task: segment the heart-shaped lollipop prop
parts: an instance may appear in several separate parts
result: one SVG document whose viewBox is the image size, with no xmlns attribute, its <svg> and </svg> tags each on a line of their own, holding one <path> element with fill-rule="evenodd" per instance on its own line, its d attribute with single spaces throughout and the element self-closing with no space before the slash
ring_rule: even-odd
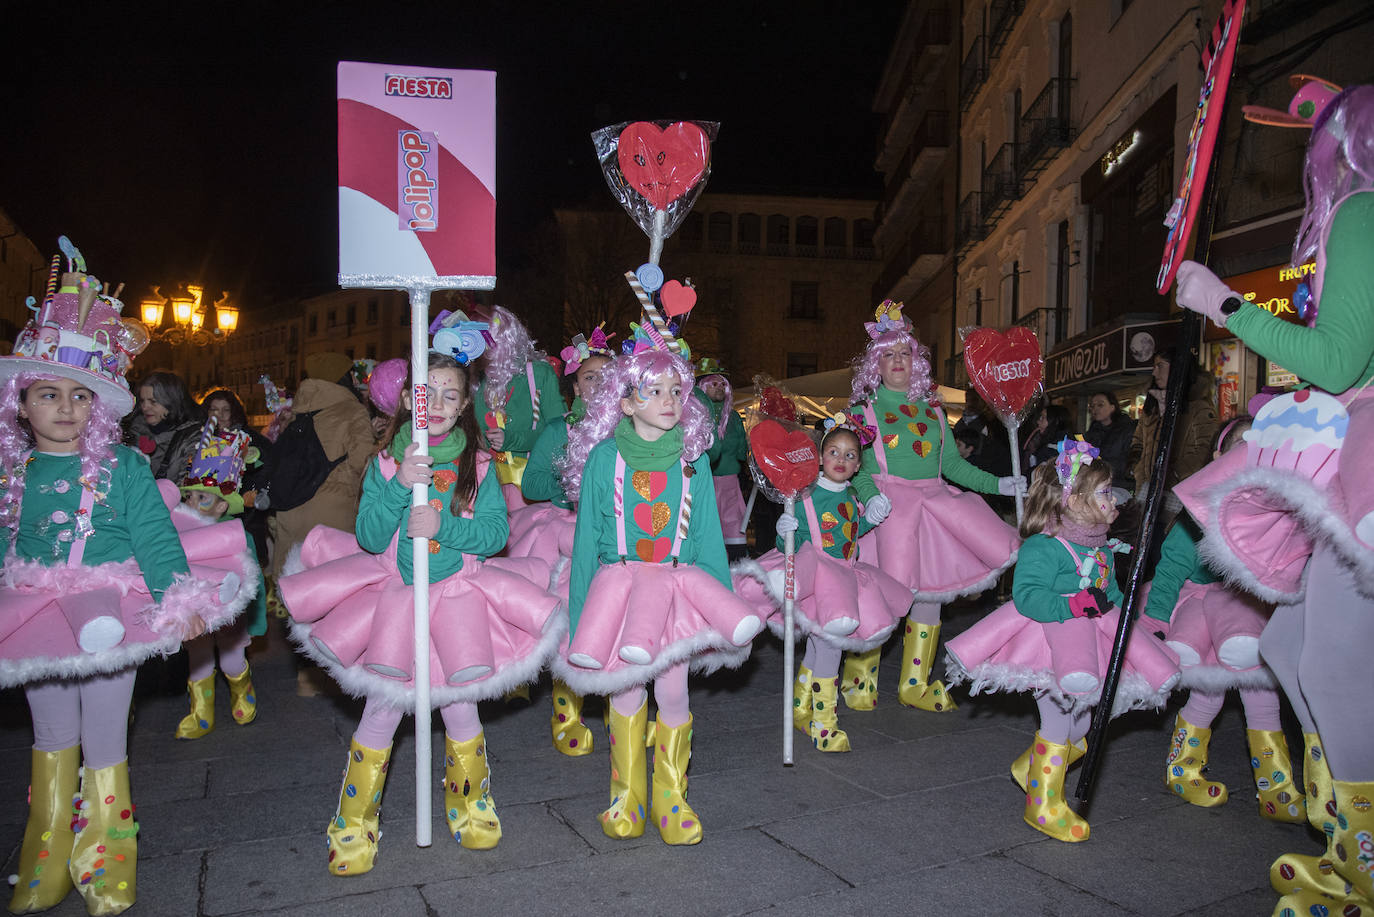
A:
<svg viewBox="0 0 1374 917">
<path fill-rule="evenodd" d="M 765 419 L 757 423 L 749 432 L 749 442 L 756 464 L 768 481 L 784 498 L 793 499 L 816 481 L 819 468 L 819 452 L 812 438 L 800 430 L 788 432 L 779 421 Z"/>
<path fill-rule="evenodd" d="M 1008 423 L 1018 421 L 1032 399 L 1041 389 L 1043 382 L 1043 359 L 1037 337 L 1031 329 L 1015 326 L 1004 332 L 986 328 L 978 328 L 964 337 L 964 360 L 972 384 L 983 398 Z"/>
<path fill-rule="evenodd" d="M 666 210 L 669 205 L 697 185 L 706 174 L 709 161 L 710 140 L 703 129 L 692 122 L 677 122 L 662 128 L 653 123 L 641 121 L 629 124 L 620 132 L 617 157 L 621 171 L 631 186 L 657 210 Z"/>
<path fill-rule="evenodd" d="M 696 304 L 697 296 L 695 289 L 684 285 L 676 280 L 668 280 L 660 289 L 659 296 L 664 312 L 670 317 L 676 317 L 690 312 Z"/>
</svg>

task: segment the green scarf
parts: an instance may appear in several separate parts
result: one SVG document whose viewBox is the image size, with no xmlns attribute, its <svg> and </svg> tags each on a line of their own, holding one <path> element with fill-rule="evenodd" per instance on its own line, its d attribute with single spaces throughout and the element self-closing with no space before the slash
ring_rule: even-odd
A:
<svg viewBox="0 0 1374 917">
<path fill-rule="evenodd" d="M 433 457 L 435 465 L 455 462 L 466 447 L 466 437 L 462 430 L 455 426 L 441 443 L 429 445 L 429 455 Z M 410 424 L 405 424 L 396 433 L 389 448 L 390 455 L 398 462 L 403 460 L 405 450 L 412 443 L 412 428 Z"/>
<path fill-rule="evenodd" d="M 585 401 L 579 396 L 574 399 L 571 407 L 566 416 L 567 423 L 571 426 L 581 421 L 586 414 L 587 408 Z"/>
<path fill-rule="evenodd" d="M 656 441 L 647 442 L 635 432 L 631 418 L 625 416 L 617 425 L 614 432 L 617 448 L 629 467 L 637 471 L 664 471 L 676 465 L 681 458 L 683 446 L 683 433 L 679 425 L 665 432 Z"/>
</svg>

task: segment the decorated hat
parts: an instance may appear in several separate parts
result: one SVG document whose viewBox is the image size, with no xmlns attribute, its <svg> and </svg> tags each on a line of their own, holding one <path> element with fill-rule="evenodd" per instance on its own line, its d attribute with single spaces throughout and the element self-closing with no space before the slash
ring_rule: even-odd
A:
<svg viewBox="0 0 1374 917">
<path fill-rule="evenodd" d="M 710 357 L 702 357 L 694 364 L 694 369 L 699 379 L 700 378 L 711 375 L 726 375 L 726 370 L 720 364 L 716 358 Z"/>
<path fill-rule="evenodd" d="M 888 299 L 882 302 L 875 310 L 874 321 L 865 323 L 865 329 L 871 339 L 875 340 L 885 334 L 892 332 L 903 332 L 910 333 L 912 326 L 911 321 L 903 315 L 904 303 Z"/>
<path fill-rule="evenodd" d="M 192 454 L 188 474 L 181 488 L 182 492 L 199 491 L 211 493 L 228 502 L 228 515 L 238 515 L 244 511 L 244 499 L 239 491 L 246 463 L 257 459 L 257 450 L 251 446 L 251 437 L 245 430 L 222 430 L 216 419 L 212 417 L 205 422 L 196 450 Z"/>
<path fill-rule="evenodd" d="M 371 378 L 377 364 L 376 359 L 365 358 L 354 361 L 351 370 L 355 388 L 364 393 L 368 391 Z"/>
<path fill-rule="evenodd" d="M 656 263 L 650 262 L 624 275 L 643 310 L 643 323 L 631 323 L 632 335 L 623 342 L 622 349 L 625 354 L 633 354 L 652 349 L 667 351 L 691 361 L 690 348 L 680 336 L 681 324 L 689 315 L 696 302 L 696 293 L 689 278 L 684 284 L 674 280 L 665 282 L 663 272 Z"/>
<path fill-rule="evenodd" d="M 279 389 L 273 382 L 267 374 L 262 374 L 258 381 L 265 388 L 265 403 L 268 411 L 275 415 L 292 408 L 293 398 L 287 393 Z"/>
<path fill-rule="evenodd" d="M 1057 476 L 1065 497 L 1067 498 L 1082 467 L 1092 464 L 1100 455 L 1099 449 L 1084 440 L 1080 434 L 1072 437 L 1066 437 L 1055 446 L 1059 454 L 1055 461 Z"/>
<path fill-rule="evenodd" d="M 487 322 L 470 320 L 464 312 L 443 310 L 428 327 L 432 336 L 431 351 L 450 356 L 465 367 L 482 355 L 487 347 L 494 344 L 490 330 L 492 325 Z"/>
<path fill-rule="evenodd" d="M 836 430 L 846 430 L 854 434 L 858 440 L 861 447 L 868 446 L 876 440 L 878 431 L 874 427 L 867 425 L 863 416 L 842 409 L 822 421 L 825 436 Z"/>
<path fill-rule="evenodd" d="M 406 359 L 394 358 L 379 363 L 372 372 L 369 384 L 368 395 L 371 402 L 378 410 L 387 415 L 394 415 L 398 409 L 401 392 L 405 384 L 407 373 L 409 368 Z"/>
<path fill-rule="evenodd" d="M 1328 105 L 1342 90 L 1341 86 L 1318 77 L 1302 74 L 1294 74 L 1289 77 L 1289 82 L 1294 91 L 1294 95 L 1289 104 L 1287 113 L 1262 106 L 1246 105 L 1242 107 L 1245 119 L 1255 123 L 1281 127 L 1311 129 L 1318 118 Z"/>
<path fill-rule="evenodd" d="M 28 308 L 34 313 L 16 339 L 11 356 L 0 357 L 0 383 L 26 372 L 59 376 L 79 381 L 122 415 L 132 411 L 135 402 L 125 376 L 134 358 L 150 341 L 146 327 L 135 318 L 121 318 L 123 303 L 117 298 L 119 290 L 110 295 L 96 278 L 87 273 L 84 257 L 65 235 L 58 238 L 62 254 L 53 256 L 45 297 L 40 306 L 33 297 L 28 297 Z M 65 272 L 60 272 L 63 255 L 67 263 Z"/>
<path fill-rule="evenodd" d="M 616 334 L 607 335 L 604 331 L 604 322 L 595 327 L 590 335 L 577 334 L 568 346 L 562 349 L 560 355 L 564 363 L 563 375 L 573 375 L 584 362 L 593 356 L 602 356 L 609 359 L 615 356 L 609 345 L 609 339 Z"/>
</svg>

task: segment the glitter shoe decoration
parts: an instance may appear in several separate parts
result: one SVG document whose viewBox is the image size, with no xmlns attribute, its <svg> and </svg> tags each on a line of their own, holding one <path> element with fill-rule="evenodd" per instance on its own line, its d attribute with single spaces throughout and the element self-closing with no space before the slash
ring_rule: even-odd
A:
<svg viewBox="0 0 1374 917">
<path fill-rule="evenodd" d="M 341 876 L 360 875 L 371 870 L 375 862 L 380 836 L 380 804 L 388 770 L 391 747 L 379 750 L 363 746 L 354 739 L 350 741 L 350 751 L 336 812 L 327 829 L 328 865 L 330 873 Z"/>
<path fill-rule="evenodd" d="M 686 723 L 670 728 L 659 722 L 655 728 L 655 747 L 651 815 L 663 841 L 671 845 L 691 845 L 699 843 L 702 837 L 702 828 L 698 817 L 685 800 L 688 784 L 686 773 L 690 761 L 693 718 L 690 714 Z"/>
<path fill-rule="evenodd" d="M 613 838 L 639 837 L 643 834 L 646 817 L 646 765 L 647 699 L 632 716 L 627 717 L 616 711 L 612 703 L 607 703 L 607 732 L 610 744 L 611 771 L 610 806 L 599 815 L 604 833 Z"/>
</svg>

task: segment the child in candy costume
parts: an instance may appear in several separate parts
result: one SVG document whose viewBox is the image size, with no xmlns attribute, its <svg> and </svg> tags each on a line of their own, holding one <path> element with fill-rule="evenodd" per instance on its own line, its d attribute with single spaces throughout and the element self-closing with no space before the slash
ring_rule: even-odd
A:
<svg viewBox="0 0 1374 917">
<path fill-rule="evenodd" d="M 733 390 L 724 370 L 714 358 L 704 357 L 696 363 L 697 385 L 693 392 L 709 410 L 715 438 L 708 454 L 711 463 L 717 503 L 728 557 L 733 562 L 745 557 L 747 553 L 745 529 L 747 522 L 745 515 L 746 505 L 740 485 L 739 474 L 747 461 L 749 452 L 748 440 L 739 416 L 733 409 Z"/>
<path fill-rule="evenodd" d="M 507 506 L 515 510 L 526 502 L 522 494 L 522 477 L 532 449 L 542 429 L 563 415 L 565 409 L 556 374 L 544 353 L 538 350 L 528 331 L 515 315 L 502 306 L 494 306 L 489 327 L 482 329 L 487 342 L 485 349 L 485 371 L 477 390 L 477 410 L 484 444 L 491 449 L 494 470 L 502 486 Z M 475 360 L 481 349 L 472 354 Z"/>
<path fill-rule="evenodd" d="M 538 556 L 549 562 L 553 570 L 550 589 L 567 602 L 576 515 L 555 470 L 555 462 L 567 445 L 569 429 L 586 415 L 586 398 L 590 398 L 613 355 L 603 329 L 599 325 L 588 337 L 579 333 L 561 353 L 565 375 L 571 375 L 574 401 L 567 415 L 543 426 L 522 476 L 523 495 L 531 503 L 510 512 L 511 537 L 507 545 L 507 556 Z M 551 736 L 554 747 L 567 756 L 583 756 L 593 751 L 593 735 L 582 719 L 582 697 L 554 677 L 552 688 Z"/>
<path fill-rule="evenodd" d="M 1222 707 L 1227 689 L 1238 688 L 1245 713 L 1247 736 L 1261 817 L 1278 822 L 1300 823 L 1307 819 L 1302 791 L 1294 784 L 1291 758 L 1281 723 L 1277 683 L 1259 656 L 1259 638 L 1272 608 L 1252 596 L 1227 587 L 1197 552 L 1201 533 L 1186 513 L 1178 518 L 1164 539 L 1147 600 L 1145 615 L 1159 621 L 1168 620 L 1166 643 L 1181 659 L 1181 687 L 1190 689 L 1189 699 L 1177 716 L 1164 776 L 1166 787 L 1194 806 L 1215 807 L 1227 802 L 1227 786 L 1206 777 L 1212 723 Z M 1252 419 L 1247 416 L 1232 421 L 1223 429 L 1214 460 L 1240 442 Z"/>
<path fill-rule="evenodd" d="M 26 914 L 54 908 L 75 885 L 91 915 L 119 914 L 136 903 L 137 825 L 133 817 L 127 756 L 128 718 L 137 665 L 154 654 L 170 655 L 186 640 L 228 622 L 253 594 L 241 577 L 201 578 L 191 568 L 145 459 L 134 449 L 120 445 L 120 420 L 135 404 L 124 377 L 130 361 L 148 342 L 142 325 L 120 319 L 122 304 L 86 272 L 83 257 L 64 236 L 60 243 L 70 262 L 59 287 L 55 259 L 47 297 L 18 337 L 13 355 L 0 358 L 0 524 L 7 550 L 0 585 L 0 687 L 23 686 L 35 724 L 29 811 L 9 911 Z M 241 527 L 236 550 L 251 564 Z"/>
<path fill-rule="evenodd" d="M 868 516 L 862 516 L 857 497 L 850 482 L 859 469 L 863 442 L 872 442 L 875 433 L 858 418 L 842 412 L 826 420 L 827 428 L 820 445 L 820 473 L 812 492 L 800 500 L 801 516 L 785 513 L 779 517 L 777 547 L 757 560 L 739 560 L 732 566 L 738 594 L 760 606 L 773 633 L 783 636 L 784 575 L 783 536 L 791 530 L 796 544 L 794 618 L 806 640 L 806 650 L 796 678 L 793 724 L 812 739 L 814 747 L 823 752 L 848 752 L 851 748 L 848 735 L 836 725 L 840 662 L 844 650 L 863 652 L 882 645 L 910 606 L 910 589 L 874 566 L 859 561 L 859 538 L 875 526 Z"/>
<path fill-rule="evenodd" d="M 1314 387 L 1275 398 L 1258 411 L 1244 451 L 1237 448 L 1175 489 L 1205 531 L 1201 553 L 1237 585 L 1278 604 L 1260 639 L 1261 654 L 1283 687 L 1307 736 L 1307 809 L 1321 814 L 1328 847 L 1322 856 L 1285 854 L 1271 868 L 1271 883 L 1282 896 L 1275 914 L 1374 912 L 1374 705 L 1362 701 L 1374 695 L 1374 669 L 1368 654 L 1374 642 L 1374 390 L 1374 208 L 1374 86 L 1339 87 L 1308 77 L 1297 77 L 1291 121 L 1312 125 L 1303 174 L 1308 201 L 1292 254 L 1295 266 L 1315 256 L 1317 269 L 1295 297 L 1307 327 L 1284 322 L 1235 293 L 1205 267 L 1187 261 L 1179 268 L 1178 303 L 1224 326 L 1258 354 L 1289 369 Z M 1331 775 L 1330 798 L 1316 775 L 1323 760 Z"/>
<path fill-rule="evenodd" d="M 1012 775 L 1025 792 L 1024 822 L 1057 840 L 1076 843 L 1089 839 L 1090 825 L 1066 805 L 1063 787 L 1066 770 L 1080 755 L 1112 650 L 1122 598 L 1114 576 L 1113 553 L 1121 547 L 1108 541 L 1107 528 L 1117 515 L 1109 465 L 1097 460 L 1099 451 L 1082 440 L 1063 440 L 1058 459 L 1035 468 L 1020 531 L 1024 537 L 1013 583 L 1013 598 L 946 644 L 947 673 L 954 684 L 970 681 L 970 690 L 1029 691 L 1035 694 L 1041 725 L 1029 749 L 1012 764 Z M 1146 628 L 1137 626 L 1131 633 L 1113 712 L 1164 705 L 1179 678 L 1178 657 Z"/>
<path fill-rule="evenodd" d="M 258 589 L 250 610 L 227 628 L 187 643 L 189 714 L 180 721 L 174 733 L 177 739 L 198 739 L 214 729 L 216 652 L 230 691 L 230 708 L 235 724 L 248 726 L 257 716 L 257 701 L 246 653 L 251 638 L 266 633 L 265 590 L 258 571 Z M 171 509 L 173 521 L 180 532 L 239 518 L 246 506 L 239 489 L 247 465 L 258 457 L 249 432 L 222 427 L 213 415 L 205 424 L 180 491 L 183 499 Z M 203 538 L 211 538 L 216 533 L 202 532 Z"/>
<path fill-rule="evenodd" d="M 1024 477 L 996 477 L 971 465 L 954 449 L 945 416 L 937 401 L 927 349 L 916 341 L 900 304 L 888 300 L 877 308 L 874 321 L 865 324 L 870 341 L 856 368 L 850 405 L 860 407 L 867 424 L 878 431 L 878 442 L 865 454 L 854 486 L 870 520 L 878 524 L 891 512 L 893 519 L 867 536 L 861 548 L 867 561 L 908 586 L 914 597 L 905 629 L 899 699 L 902 704 L 933 712 L 949 712 L 956 708 L 941 681 L 929 679 L 939 642 L 941 605 L 959 596 L 977 593 L 991 586 L 1017 558 L 1017 534 L 979 497 L 946 484 L 942 477 L 978 493 L 1011 495 L 1026 488 Z M 846 658 L 842 682 L 846 705 L 855 710 L 872 710 L 876 703 L 880 647 Z"/>
<path fill-rule="evenodd" d="M 612 837 L 638 837 L 650 818 L 668 844 L 696 844 L 702 837 L 701 823 L 685 799 L 693 722 L 688 700 L 688 671 L 742 665 L 763 622 L 750 606 L 733 593 L 706 453 L 711 437 L 708 412 L 690 393 L 693 381 L 690 363 L 670 350 L 648 348 L 610 363 L 589 403 L 587 416 L 574 426 L 559 466 L 566 494 L 578 504 L 570 587 L 570 644 L 554 663 L 554 672 L 578 693 L 610 695 L 607 712 L 612 770 L 610 807 L 600 816 L 604 833 Z M 651 798 L 646 792 L 645 759 L 646 735 L 655 749 Z M 645 684 L 653 682 L 659 718 L 650 731 Z"/>
<path fill-rule="evenodd" d="M 368 466 L 355 535 L 321 526 L 312 530 L 278 586 L 292 618 L 292 639 L 351 695 L 367 697 L 364 712 L 352 739 L 337 810 L 327 829 L 330 873 L 343 876 L 363 874 L 374 866 L 379 835 L 379 810 L 396 727 L 415 702 L 412 555 L 401 539 L 430 538 L 430 696 L 445 724 L 445 810 L 450 833 L 466 849 L 489 849 L 500 841 L 501 826 L 490 791 L 490 771 L 477 704 L 533 679 L 563 639 L 565 623 L 556 598 L 547 592 L 548 564 L 535 558 L 486 560 L 503 548 L 509 531 L 499 482 L 478 444 L 467 370 L 449 354 L 431 352 L 429 359 L 428 431 L 431 455 L 420 457 L 411 441 L 409 390 L 384 451 Z M 429 505 L 411 507 L 411 486 L 423 482 L 429 485 Z"/>
</svg>

